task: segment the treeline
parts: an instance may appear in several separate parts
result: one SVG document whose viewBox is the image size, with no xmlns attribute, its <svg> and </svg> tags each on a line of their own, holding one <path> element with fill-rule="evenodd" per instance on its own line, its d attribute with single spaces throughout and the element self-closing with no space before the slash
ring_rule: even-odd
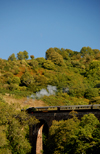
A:
<svg viewBox="0 0 100 154">
<path fill-rule="evenodd" d="M 50 96 L 48 97 L 46 96 L 42 98 L 48 105 L 62 105 L 81 104 L 96 103 L 100 103 L 100 50 L 96 49 L 92 49 L 89 47 L 83 47 L 80 51 L 80 52 L 70 50 L 70 49 L 49 48 L 46 52 L 46 56 L 45 58 L 41 57 L 35 59 L 33 54 L 29 57 L 32 59 L 29 59 L 28 52 L 26 51 L 21 52 L 17 53 L 17 57 L 16 58 L 14 53 L 8 57 L 8 60 L 6 60 L 0 59 L 0 92 L 4 93 L 12 93 L 19 96 L 26 96 L 41 90 L 43 88 L 47 89 L 46 88 L 48 84 L 49 85 L 56 86 L 58 90 L 56 96 Z"/>
</svg>

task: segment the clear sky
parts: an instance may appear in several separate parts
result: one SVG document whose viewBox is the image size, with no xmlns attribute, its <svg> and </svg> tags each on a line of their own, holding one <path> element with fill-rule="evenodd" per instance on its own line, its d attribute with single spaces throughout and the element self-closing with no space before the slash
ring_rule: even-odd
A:
<svg viewBox="0 0 100 154">
<path fill-rule="evenodd" d="M 0 0 L 0 58 L 4 59 L 8 59 L 9 56 L 14 52 L 16 57 L 18 52 L 26 50 L 30 55 L 34 55 L 35 58 L 40 57 L 45 57 L 45 51 L 51 47 L 56 47 L 61 48 L 70 49 L 74 51 L 80 51 L 83 46 L 89 46 L 93 49 L 100 49 L 100 0 Z"/>
</svg>

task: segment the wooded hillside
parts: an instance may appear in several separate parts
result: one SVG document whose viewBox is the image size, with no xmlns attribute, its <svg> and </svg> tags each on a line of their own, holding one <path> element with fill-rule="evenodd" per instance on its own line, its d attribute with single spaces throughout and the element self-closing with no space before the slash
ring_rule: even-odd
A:
<svg viewBox="0 0 100 154">
<path fill-rule="evenodd" d="M 89 47 L 81 47 L 83 48 L 79 52 L 61 48 L 61 49 L 54 47 L 56 48 L 50 48 L 46 51 L 46 55 L 45 58 L 41 57 L 37 58 L 34 57 L 34 55 L 30 55 L 30 59 L 27 51 L 25 51 L 17 53 L 17 58 L 13 52 L 8 58 L 8 60 L 0 59 L 0 92 L 4 95 L 7 93 L 14 96 L 21 97 L 28 97 L 26 96 L 33 98 L 32 95 L 34 95 L 36 99 L 37 98 L 42 100 L 48 105 L 66 105 L 79 104 L 100 103 L 100 50 L 96 49 L 92 49 Z M 37 97 L 35 92 L 39 92 L 43 89 L 47 90 L 48 93 L 47 85 L 51 85 L 51 88 L 55 86 L 56 90 L 55 95 L 49 94 L 51 95 L 40 95 L 43 97 Z"/>
</svg>

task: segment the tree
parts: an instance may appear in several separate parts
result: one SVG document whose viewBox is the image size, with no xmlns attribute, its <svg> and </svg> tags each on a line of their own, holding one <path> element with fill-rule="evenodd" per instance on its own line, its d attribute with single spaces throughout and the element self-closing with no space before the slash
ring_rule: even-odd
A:
<svg viewBox="0 0 100 154">
<path fill-rule="evenodd" d="M 26 50 L 23 51 L 24 59 L 28 59 L 29 58 L 28 53 Z"/>
<path fill-rule="evenodd" d="M 68 54 L 69 57 L 72 57 L 74 55 L 74 51 L 69 49 L 65 49 L 65 50 Z"/>
<path fill-rule="evenodd" d="M 21 110 L 17 110 L 16 107 L 18 108 L 18 107 L 12 104 L 13 105 L 9 105 L 6 103 L 4 103 L 0 101 L 0 154 L 6 154 L 4 153 L 11 154 L 16 154 L 14 153 L 21 154 L 26 154 L 30 152 L 31 150 L 31 146 L 29 142 L 28 135 L 29 137 L 29 125 L 36 124 L 38 121 L 34 118 L 36 117 L 31 117 L 26 113 L 23 111 L 22 113 Z"/>
<path fill-rule="evenodd" d="M 28 53 L 25 49 L 23 52 L 21 50 L 18 54 L 17 52 L 17 56 L 18 60 L 27 59 L 28 59 L 29 55 L 28 57 Z"/>
<path fill-rule="evenodd" d="M 83 57 L 87 55 L 91 56 L 92 54 L 94 57 L 94 53 L 93 50 L 89 47 L 82 47 L 82 50 L 81 48 L 80 52 L 82 56 Z"/>
<path fill-rule="evenodd" d="M 46 62 L 46 58 L 45 60 L 42 56 L 41 58 L 36 58 L 36 59 L 38 62 L 39 66 L 43 67 L 42 66 L 44 65 L 42 64 Z"/>
<path fill-rule="evenodd" d="M 33 67 L 33 69 L 36 69 L 38 66 L 38 61 L 34 59 L 32 59 L 29 63 L 29 65 Z"/>
<path fill-rule="evenodd" d="M 87 154 L 90 153 L 96 154 L 95 151 L 95 147 L 97 144 L 97 142 L 95 140 L 99 137 L 97 136 L 98 134 L 95 135 L 95 137 L 94 139 L 94 135 L 93 135 L 96 130 L 97 126 L 100 125 L 100 123 L 98 119 L 93 115 L 95 114 L 88 114 L 84 115 L 81 119 L 81 121 L 79 125 L 79 130 L 77 135 L 78 137 L 76 142 L 79 143 L 76 145 L 78 145 L 76 149 L 76 152 L 80 154 L 81 153 Z M 100 151 L 100 147 L 96 147 L 99 148 Z"/>
<path fill-rule="evenodd" d="M 16 59 L 14 52 L 11 56 L 9 56 L 8 60 L 15 61 L 13 60 L 17 60 Z"/>
<path fill-rule="evenodd" d="M 34 55 L 30 55 L 30 58 L 33 59 L 34 59 Z"/>
<path fill-rule="evenodd" d="M 54 64 L 61 66 L 64 65 L 63 57 L 52 48 L 49 48 L 46 52 L 46 58 L 47 60 L 51 60 Z"/>
<path fill-rule="evenodd" d="M 18 54 L 17 52 L 17 56 L 18 60 L 20 60 L 24 59 L 24 55 L 22 51 L 21 50 Z"/>
<path fill-rule="evenodd" d="M 18 77 L 13 77 L 12 82 L 13 83 L 17 84 L 18 86 L 20 83 L 20 78 Z"/>
<path fill-rule="evenodd" d="M 34 79 L 32 75 L 28 72 L 25 72 L 21 77 L 21 83 L 23 86 L 27 86 L 27 87 L 34 83 Z"/>
<path fill-rule="evenodd" d="M 88 88 L 90 89 L 86 89 L 85 94 L 84 93 L 85 98 L 91 99 L 91 98 L 99 96 L 99 92 L 98 88 Z"/>
<path fill-rule="evenodd" d="M 71 154 L 75 152 L 75 148 L 74 144 L 75 140 L 74 138 L 76 138 L 76 135 L 75 135 L 77 132 L 79 124 L 79 120 L 76 117 L 74 113 L 74 117 L 71 119 L 65 120 L 64 122 L 64 120 L 57 122 L 59 121 L 53 121 L 52 126 L 50 128 L 50 132 L 49 136 L 50 135 L 48 140 L 47 143 L 47 152 L 50 154 Z"/>
<path fill-rule="evenodd" d="M 53 121 L 52 125 L 50 128 L 50 132 L 49 137 L 47 141 L 47 147 L 46 152 L 50 154 L 83 154 L 81 153 L 88 154 L 97 154 L 98 151 L 99 153 L 100 147 L 100 123 L 98 119 L 93 115 L 95 114 L 88 114 L 84 115 L 81 119 L 81 121 L 77 119 L 76 114 L 75 112 L 72 112 L 69 114 L 73 116 L 73 118 L 69 119 L 64 121 L 64 120 L 57 122 L 59 121 Z"/>
<path fill-rule="evenodd" d="M 50 60 L 45 60 L 47 61 L 43 63 L 43 67 L 49 70 L 54 70 L 55 68 L 55 67 L 54 63 Z"/>
</svg>

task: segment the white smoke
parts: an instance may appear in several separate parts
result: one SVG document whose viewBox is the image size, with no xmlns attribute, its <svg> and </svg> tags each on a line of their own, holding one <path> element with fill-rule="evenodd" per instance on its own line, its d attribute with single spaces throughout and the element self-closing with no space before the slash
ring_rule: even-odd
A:
<svg viewBox="0 0 100 154">
<path fill-rule="evenodd" d="M 48 85 L 47 88 L 50 95 L 55 95 L 55 92 L 57 92 L 57 90 L 56 86 L 54 86 Z"/>
<path fill-rule="evenodd" d="M 44 97 L 42 96 L 46 96 L 55 95 L 55 94 L 57 91 L 57 90 L 56 86 L 48 85 L 47 87 L 47 91 L 46 89 L 42 89 L 38 92 L 35 93 L 37 94 L 33 94 L 29 97 L 33 99 Z"/>
</svg>

